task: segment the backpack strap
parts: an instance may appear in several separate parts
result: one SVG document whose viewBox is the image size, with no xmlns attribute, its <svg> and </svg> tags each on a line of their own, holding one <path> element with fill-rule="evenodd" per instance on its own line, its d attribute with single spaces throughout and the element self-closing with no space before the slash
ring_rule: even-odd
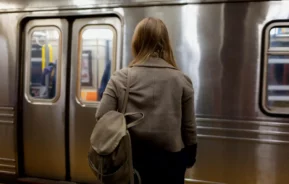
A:
<svg viewBox="0 0 289 184">
<path fill-rule="evenodd" d="M 141 123 L 141 121 L 144 117 L 144 114 L 142 113 L 127 113 L 126 112 L 125 117 L 128 116 L 133 116 L 139 114 L 142 116 L 136 120 L 132 122 L 127 125 L 127 129 L 131 128 Z"/>
<path fill-rule="evenodd" d="M 123 103 L 121 113 L 122 113 L 126 116 L 131 116 L 139 114 L 142 116 L 136 120 L 132 122 L 127 125 L 127 129 L 131 128 L 139 124 L 144 117 L 144 114 L 142 113 L 128 113 L 125 114 L 125 113 L 126 111 L 128 100 L 130 89 L 130 68 L 128 68 L 127 73 L 126 89 Z"/>
<path fill-rule="evenodd" d="M 127 106 L 129 93 L 130 87 L 130 70 L 128 67 L 127 71 L 127 75 L 126 88 L 124 99 L 121 112 L 122 113 L 124 114 L 126 110 Z"/>
</svg>

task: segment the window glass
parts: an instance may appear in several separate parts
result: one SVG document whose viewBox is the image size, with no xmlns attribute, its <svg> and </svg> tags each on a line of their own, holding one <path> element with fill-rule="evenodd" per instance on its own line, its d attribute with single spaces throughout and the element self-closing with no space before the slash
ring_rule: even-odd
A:
<svg viewBox="0 0 289 184">
<path fill-rule="evenodd" d="M 82 30 L 81 35 L 82 43 L 81 49 L 81 53 L 80 60 L 81 58 L 80 83 L 80 96 L 82 101 L 86 101 L 91 102 L 100 101 L 103 93 L 110 78 L 112 65 L 113 51 L 113 45 L 114 33 L 112 27 L 108 26 L 105 27 L 101 26 L 87 26 Z"/>
<path fill-rule="evenodd" d="M 58 60 L 60 44 L 60 31 L 56 28 L 38 28 L 32 30 L 31 37 L 31 42 L 30 65 L 30 79 L 29 90 L 30 96 L 34 98 L 45 99 L 54 99 L 56 95 L 56 84 L 57 80 L 56 76 L 57 72 L 56 72 Z"/>
<path fill-rule="evenodd" d="M 269 46 L 270 50 L 282 51 L 283 50 L 289 51 L 289 28 L 287 27 L 275 27 L 270 30 L 270 44 Z"/>
<path fill-rule="evenodd" d="M 289 107 L 289 56 L 275 55 L 269 55 L 268 58 L 268 63 L 267 72 L 268 70 L 267 79 L 267 94 L 268 106 L 272 106 L 281 107 L 285 106 Z"/>
</svg>

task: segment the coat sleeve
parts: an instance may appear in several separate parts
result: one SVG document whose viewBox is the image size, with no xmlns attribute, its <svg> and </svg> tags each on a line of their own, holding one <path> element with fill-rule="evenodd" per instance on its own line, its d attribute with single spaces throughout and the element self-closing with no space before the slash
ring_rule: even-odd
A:
<svg viewBox="0 0 289 184">
<path fill-rule="evenodd" d="M 185 153 L 186 151 L 188 157 L 187 162 L 187 167 L 192 167 L 194 164 L 196 160 L 197 148 L 197 138 L 196 123 L 195 119 L 194 100 L 194 92 L 191 80 L 190 81 L 189 77 L 185 76 L 186 81 L 184 86 L 185 86 L 183 90 L 182 105 L 182 135 L 185 147 Z"/>
<path fill-rule="evenodd" d="M 106 87 L 104 92 L 98 109 L 97 110 L 95 117 L 96 117 L 96 121 L 100 119 L 104 114 L 112 110 L 117 110 L 118 106 L 118 102 L 117 89 L 114 75 L 109 81 Z"/>
<path fill-rule="evenodd" d="M 196 136 L 197 135 L 196 128 L 195 116 L 194 103 L 194 93 L 192 84 L 191 80 L 187 77 L 185 77 L 186 79 L 185 86 L 183 90 L 182 105 L 182 131 L 183 139 L 185 146 L 189 146 L 197 143 Z"/>
</svg>

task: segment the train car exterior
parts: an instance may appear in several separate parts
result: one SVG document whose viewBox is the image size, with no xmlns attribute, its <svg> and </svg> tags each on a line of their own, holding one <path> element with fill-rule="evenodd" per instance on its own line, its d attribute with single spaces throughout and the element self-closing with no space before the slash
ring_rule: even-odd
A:
<svg viewBox="0 0 289 184">
<path fill-rule="evenodd" d="M 67 0 L 42 1 L 38 0 L 9 0 L 0 2 L 0 146 L 0 182 L 25 177 L 88 183 L 93 183 L 95 178 L 88 166 L 87 157 L 90 134 L 95 123 L 94 115 L 98 105 L 105 82 L 114 71 L 126 66 L 132 58 L 130 50 L 131 37 L 135 26 L 142 18 L 150 16 L 161 18 L 168 27 L 178 65 L 194 82 L 199 147 L 196 165 L 186 173 L 186 183 L 228 184 L 287 184 L 289 169 L 288 159 L 289 151 L 289 24 L 289 1 L 212 0 Z"/>
</svg>

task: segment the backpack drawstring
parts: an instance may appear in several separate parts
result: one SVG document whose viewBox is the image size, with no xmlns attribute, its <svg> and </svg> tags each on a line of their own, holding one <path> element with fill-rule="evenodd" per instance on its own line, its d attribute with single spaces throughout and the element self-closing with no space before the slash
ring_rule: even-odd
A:
<svg viewBox="0 0 289 184">
<path fill-rule="evenodd" d="M 138 180 L 138 184 L 141 184 L 141 178 L 139 172 L 135 169 L 134 168 L 134 172 L 136 175 Z"/>
<path fill-rule="evenodd" d="M 103 158 L 100 158 L 100 162 L 98 170 L 99 172 L 98 178 L 102 184 L 102 180 L 103 178 L 102 179 L 103 172 L 102 174 L 103 170 Z"/>
</svg>

